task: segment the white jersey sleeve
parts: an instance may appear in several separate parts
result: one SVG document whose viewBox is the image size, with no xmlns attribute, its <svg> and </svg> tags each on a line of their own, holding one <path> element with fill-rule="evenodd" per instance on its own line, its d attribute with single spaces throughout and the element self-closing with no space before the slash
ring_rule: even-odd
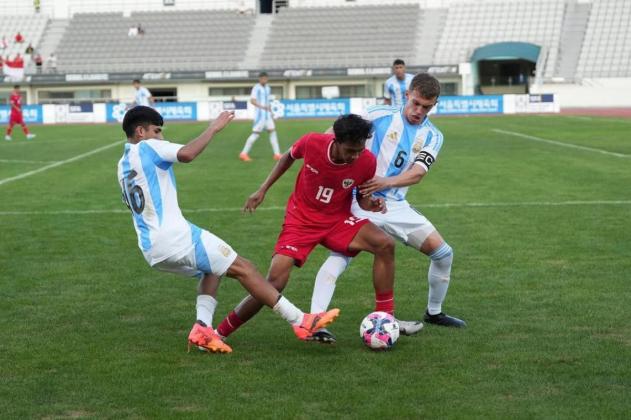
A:
<svg viewBox="0 0 631 420">
<path fill-rule="evenodd" d="M 428 171 L 437 158 L 443 143 L 443 135 L 426 117 L 426 120 L 423 124 L 416 137 L 418 144 L 422 144 L 421 150 L 414 156 L 413 164 L 417 164 L 423 167 L 427 171 Z"/>
<path fill-rule="evenodd" d="M 157 140 L 153 139 L 144 141 L 155 151 L 157 156 L 156 158 L 157 162 L 153 162 L 157 165 L 160 165 L 179 162 L 177 156 L 179 151 L 184 145 L 174 143 L 164 140 Z"/>
</svg>

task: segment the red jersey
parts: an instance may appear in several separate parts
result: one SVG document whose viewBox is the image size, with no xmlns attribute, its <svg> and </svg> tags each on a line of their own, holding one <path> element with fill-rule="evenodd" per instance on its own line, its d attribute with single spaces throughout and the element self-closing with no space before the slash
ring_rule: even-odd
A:
<svg viewBox="0 0 631 420">
<path fill-rule="evenodd" d="M 340 218 L 345 218 L 351 215 L 350 210 L 352 202 L 354 188 L 373 178 L 376 171 L 376 160 L 373 154 L 366 148 L 354 162 L 345 164 L 337 164 L 332 161 L 330 155 L 335 136 L 331 134 L 310 133 L 299 139 L 292 147 L 290 151 L 291 157 L 295 159 L 304 159 L 304 163 L 297 177 L 294 190 L 289 199 L 287 206 L 287 214 L 309 225 L 329 225 L 337 223 Z"/>
<path fill-rule="evenodd" d="M 12 92 L 10 96 L 10 100 L 11 110 L 12 113 L 21 113 L 21 99 L 22 101 L 21 95 L 14 92 Z"/>
</svg>

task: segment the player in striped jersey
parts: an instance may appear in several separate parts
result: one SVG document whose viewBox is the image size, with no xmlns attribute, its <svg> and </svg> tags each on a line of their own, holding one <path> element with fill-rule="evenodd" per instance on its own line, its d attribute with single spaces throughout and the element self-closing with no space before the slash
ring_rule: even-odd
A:
<svg viewBox="0 0 631 420">
<path fill-rule="evenodd" d="M 271 107 L 271 89 L 268 83 L 268 74 L 262 71 L 259 75 L 259 82 L 252 88 L 250 101 L 255 108 L 255 117 L 253 123 L 252 133 L 248 138 L 239 156 L 241 160 L 247 162 L 251 161 L 249 154 L 251 148 L 259 137 L 261 132 L 265 127 L 269 132 L 271 145 L 274 153 L 273 158 L 278 161 L 281 157 L 276 130 Z"/>
<path fill-rule="evenodd" d="M 190 162 L 203 152 L 214 136 L 234 118 L 234 112 L 224 112 L 199 136 L 185 145 L 176 144 L 164 140 L 162 134 L 163 119 L 157 111 L 147 106 L 136 106 L 127 112 L 123 121 L 123 129 L 128 137 L 123 156 L 118 163 L 118 177 L 124 201 L 131 211 L 140 249 L 149 265 L 159 270 L 199 278 L 197 305 L 197 320 L 188 336 L 189 344 L 214 352 L 228 353 L 232 351 L 216 333 L 212 327 L 212 320 L 217 303 L 215 299 L 221 276 L 225 274 L 238 280 L 246 290 L 260 302 L 270 307 L 293 326 L 294 332 L 299 339 L 304 340 L 314 332 L 318 324 L 325 326 L 336 318 L 339 310 L 335 309 L 323 314 L 305 314 L 280 294 L 272 285 L 265 281 L 253 264 L 240 256 L 225 242 L 213 234 L 187 221 L 183 216 L 178 204 L 176 183 L 173 168 L 173 163 Z"/>
<path fill-rule="evenodd" d="M 412 74 L 406 73 L 405 62 L 401 59 L 396 59 L 393 63 L 393 75 L 387 79 L 384 85 L 384 96 L 386 105 L 391 105 L 397 108 L 401 108 L 406 102 L 406 94 L 413 76 Z"/>
<path fill-rule="evenodd" d="M 366 146 L 377 157 L 377 169 L 375 177 L 357 188 L 362 195 L 373 195 L 385 199 L 388 210 L 386 214 L 365 212 L 354 203 L 352 209 L 354 216 L 367 218 L 395 238 L 429 256 L 430 262 L 428 277 L 429 285 L 428 305 L 424 317 L 425 322 L 445 326 L 464 327 L 466 322 L 442 313 L 442 305 L 449 285 L 453 251 L 429 220 L 409 204 L 406 199 L 408 187 L 421 181 L 434 163 L 443 143 L 443 135 L 431 122 L 427 115 L 436 104 L 440 93 L 439 81 L 427 73 L 416 74 L 412 80 L 405 107 L 400 109 L 388 106 L 376 106 L 368 109 L 367 119 L 373 122 L 373 134 Z M 333 252 L 323 265 L 317 275 L 312 300 L 312 311 L 328 307 L 334 291 L 336 280 L 346 268 L 351 258 Z M 314 334 L 312 338 L 318 341 L 331 342 L 336 339 L 326 330 Z M 418 332 L 423 326 L 419 325 L 401 325 L 401 333 L 408 335 Z"/>
</svg>

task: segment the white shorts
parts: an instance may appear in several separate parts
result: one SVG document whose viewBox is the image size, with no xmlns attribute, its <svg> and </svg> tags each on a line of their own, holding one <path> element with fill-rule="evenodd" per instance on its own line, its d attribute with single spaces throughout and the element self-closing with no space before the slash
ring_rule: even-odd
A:
<svg viewBox="0 0 631 420">
<path fill-rule="evenodd" d="M 266 118 L 261 118 L 261 119 L 257 121 L 255 119 L 253 126 L 252 131 L 258 133 L 263 131 L 263 129 L 268 129 L 266 130 L 271 131 L 275 130 L 275 126 L 274 119 L 270 117 Z"/>
<path fill-rule="evenodd" d="M 201 278 L 206 274 L 214 274 L 218 276 L 224 275 L 237 257 L 237 253 L 225 242 L 215 235 L 207 231 L 202 229 L 199 240 L 189 250 L 179 253 L 153 265 L 156 269 L 189 277 L 196 277 Z"/>
<path fill-rule="evenodd" d="M 410 205 L 406 200 L 398 201 L 386 201 L 387 213 L 373 212 L 362 210 L 356 200 L 353 200 L 351 212 L 356 216 L 366 218 L 393 237 L 414 248 L 419 250 L 423 243 L 432 232 L 437 230 L 428 219 Z"/>
</svg>

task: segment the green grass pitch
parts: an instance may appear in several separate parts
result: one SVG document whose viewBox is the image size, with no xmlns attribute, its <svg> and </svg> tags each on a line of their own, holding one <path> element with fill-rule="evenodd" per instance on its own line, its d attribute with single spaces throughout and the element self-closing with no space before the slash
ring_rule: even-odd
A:
<svg viewBox="0 0 631 420">
<path fill-rule="evenodd" d="M 360 255 L 340 279 L 333 303 L 343 311 L 332 329 L 339 339 L 335 347 L 297 341 L 285 322 L 266 309 L 230 338 L 231 355 L 186 354 L 186 338 L 195 316 L 195 281 L 149 269 L 138 248 L 130 216 L 121 201 L 115 173 L 123 144 L 102 148 L 124 139 L 118 125 L 32 127 L 38 138 L 27 142 L 18 130 L 13 141 L 0 143 L 0 418 L 220 418 L 364 418 L 628 418 L 631 408 L 631 120 L 554 115 L 434 119 L 446 138 L 439 159 L 422 183 L 411 188 L 407 198 L 434 223 L 456 252 L 451 283 L 444 310 L 468 321 L 468 329 L 457 330 L 428 326 L 416 337 L 401 337 L 392 352 L 373 353 L 361 344 L 358 334 L 360 321 L 373 308 L 370 255 Z M 188 219 L 220 236 L 265 273 L 299 163 L 274 186 L 255 215 L 242 215 L 240 209 L 248 195 L 256 189 L 273 165 L 267 134 L 255 144 L 250 165 L 236 159 L 252 125 L 237 121 L 222 132 L 196 162 L 175 166 L 180 204 Z M 427 301 L 427 258 L 398 244 L 396 256 L 396 314 L 403 319 L 420 319 Z M 285 294 L 303 309 L 308 309 L 313 280 L 327 253 L 319 247 L 302 269 L 295 269 Z M 277 128 L 283 149 L 305 132 L 325 130 L 331 121 L 280 121 Z M 245 295 L 238 282 L 225 278 L 220 289 L 215 324 Z M 200 134 L 204 124 L 167 124 L 164 137 L 183 143 Z"/>
</svg>

